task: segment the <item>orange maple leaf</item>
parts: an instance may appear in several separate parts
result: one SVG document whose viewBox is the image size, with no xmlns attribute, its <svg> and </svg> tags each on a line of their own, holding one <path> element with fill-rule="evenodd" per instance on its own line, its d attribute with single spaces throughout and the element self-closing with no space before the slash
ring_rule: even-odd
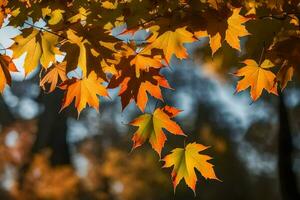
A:
<svg viewBox="0 0 300 200">
<path fill-rule="evenodd" d="M 71 104 L 75 98 L 75 107 L 77 108 L 78 114 L 79 115 L 81 111 L 85 108 L 87 104 L 97 110 L 99 109 L 99 100 L 98 96 L 104 96 L 108 97 L 109 96 L 107 91 L 105 87 L 100 84 L 104 81 L 101 78 L 97 77 L 96 73 L 92 72 L 91 72 L 87 78 L 78 79 L 76 78 L 70 79 L 63 82 L 60 86 L 61 89 L 66 90 L 64 99 L 63 100 L 63 104 L 61 110 L 62 110 Z"/>
<path fill-rule="evenodd" d="M 1 94 L 3 92 L 6 85 L 6 84 L 11 85 L 11 78 L 10 71 L 12 72 L 16 72 L 18 71 L 15 65 L 10 57 L 5 55 L 0 55 L 0 89 Z"/>
<path fill-rule="evenodd" d="M 261 96 L 263 89 L 267 90 L 270 93 L 276 94 L 277 96 L 277 86 L 275 82 L 276 77 L 274 73 L 266 69 L 268 69 L 274 67 L 274 65 L 271 61 L 267 60 L 266 60 L 260 65 L 257 64 L 255 60 L 248 59 L 243 62 L 246 66 L 240 69 L 237 72 L 233 73 L 237 76 L 243 76 L 244 78 L 238 82 L 236 89 L 236 92 L 239 92 L 248 88 L 249 87 L 251 87 L 251 98 L 255 101 Z"/>
<path fill-rule="evenodd" d="M 140 127 L 134 134 L 132 141 L 134 142 L 133 149 L 138 147 L 145 143 L 148 139 L 152 147 L 159 155 L 161 155 L 161 151 L 163 147 L 166 140 L 166 137 L 163 130 L 164 129 L 175 135 L 181 135 L 185 136 L 179 125 L 171 119 L 176 115 L 178 111 L 176 108 L 169 107 L 167 108 L 159 108 L 154 111 L 153 114 L 146 113 L 133 120 L 130 124 L 131 125 Z M 169 111 L 168 113 L 164 110 L 168 109 Z M 172 112 L 175 113 L 176 114 L 172 114 Z"/>
<path fill-rule="evenodd" d="M 47 69 L 46 74 L 40 81 L 40 86 L 44 89 L 42 90 L 46 90 L 46 84 L 50 84 L 49 93 L 55 90 L 56 87 L 59 80 L 64 81 L 67 79 L 66 72 L 66 62 L 61 62 L 63 63 L 53 64 L 53 66 Z"/>
<path fill-rule="evenodd" d="M 150 52 L 145 49 L 142 49 L 138 51 L 133 49 L 133 48 L 128 45 L 122 45 L 122 47 L 121 56 L 125 57 L 124 59 L 128 60 L 122 63 L 124 65 L 129 65 L 135 67 L 136 77 L 139 78 L 140 76 L 140 72 L 143 71 L 149 71 L 149 68 L 158 68 L 156 69 L 163 67 L 163 65 L 161 61 L 161 57 L 160 56 L 156 56 L 152 57 L 150 54 Z M 129 63 L 124 63 L 127 62 Z"/>
<path fill-rule="evenodd" d="M 171 153 L 163 158 L 163 160 L 165 163 L 163 167 L 170 167 L 174 166 L 172 172 L 172 176 L 174 191 L 182 179 L 184 179 L 187 185 L 195 192 L 197 177 L 195 171 L 195 167 L 199 171 L 204 178 L 209 179 L 213 179 L 220 180 L 216 176 L 212 164 L 208 163 L 207 161 L 212 159 L 210 156 L 199 154 L 200 151 L 203 151 L 208 148 L 200 144 L 194 143 L 190 143 L 184 148 L 178 148 L 174 149 Z"/>
</svg>

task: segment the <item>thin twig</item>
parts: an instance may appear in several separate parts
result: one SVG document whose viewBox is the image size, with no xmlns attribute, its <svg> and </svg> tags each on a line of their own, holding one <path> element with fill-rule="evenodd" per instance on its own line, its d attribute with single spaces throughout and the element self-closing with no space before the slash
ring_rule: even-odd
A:
<svg viewBox="0 0 300 200">
<path fill-rule="evenodd" d="M 289 17 L 289 18 L 293 18 L 293 17 L 289 15 L 300 15 L 300 13 L 298 12 L 284 12 L 286 13 L 282 13 L 281 15 L 266 15 L 258 17 L 260 19 L 264 19 L 269 18 L 279 20 L 284 20 Z"/>
<path fill-rule="evenodd" d="M 34 28 L 47 32 L 57 36 L 61 38 L 69 40 L 69 39 L 55 32 L 49 30 L 45 28 L 37 26 L 33 24 L 29 23 L 25 21 L 24 24 L 28 25 Z"/>
<path fill-rule="evenodd" d="M 262 51 L 260 57 L 258 66 L 260 66 L 262 62 L 264 56 L 265 50 L 265 42 L 263 45 Z"/>
</svg>

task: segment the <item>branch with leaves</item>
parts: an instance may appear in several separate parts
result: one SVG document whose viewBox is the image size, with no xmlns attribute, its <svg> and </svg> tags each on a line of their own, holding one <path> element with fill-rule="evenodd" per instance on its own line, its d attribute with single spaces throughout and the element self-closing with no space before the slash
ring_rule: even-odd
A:
<svg viewBox="0 0 300 200">
<path fill-rule="evenodd" d="M 165 98 L 160 88 L 173 89 L 160 71 L 164 68 L 168 69 L 172 59 L 186 59 L 190 57 L 185 45 L 201 41 L 206 44 L 209 50 L 201 52 L 210 57 L 217 57 L 228 52 L 233 52 L 238 61 L 246 65 L 236 71 L 234 75 L 242 78 L 238 83 L 236 89 L 237 93 L 250 87 L 252 101 L 258 100 L 264 90 L 277 96 L 277 87 L 284 89 L 292 78 L 297 66 L 300 62 L 299 8 L 300 1 L 270 1 L 192 0 L 157 1 L 147 0 L 81 0 L 55 1 L 37 0 L 5 0 L 0 2 L 0 26 L 8 18 L 8 26 L 13 26 L 20 29 L 21 34 L 14 38 L 14 44 L 9 48 L 13 53 L 12 57 L 0 55 L 0 91 L 12 83 L 10 72 L 18 71 L 13 61 L 26 54 L 23 66 L 26 77 L 40 66 L 40 86 L 45 92 L 50 93 L 58 89 L 63 90 L 65 94 L 62 105 L 62 110 L 73 103 L 79 114 L 87 105 L 99 110 L 99 97 L 109 97 L 109 89 L 118 88 L 123 110 L 133 101 L 142 114 L 129 124 L 139 127 L 133 136 L 133 150 L 148 141 L 160 157 L 166 141 L 166 130 L 172 134 L 187 137 L 173 118 L 181 111 L 169 105 L 157 108 L 151 113 L 145 113 L 149 95 L 162 102 Z M 210 157 L 198 153 L 206 149 L 202 144 L 191 143 L 182 148 L 177 148 L 162 159 L 167 167 L 173 166 L 172 177 L 175 189 L 182 178 L 194 192 L 196 181 L 195 168 L 206 178 L 218 180 L 213 169 L 213 165 L 209 163 Z M 251 55 L 256 53 L 257 43 L 263 49 L 259 60 L 255 61 Z M 135 40 L 134 37 L 138 32 L 146 37 L 141 40 Z M 75 77 L 69 77 L 68 74 L 78 70 L 82 72 Z M 272 22 L 272 30 L 262 31 L 262 27 L 268 26 Z M 36 25 L 41 19 L 46 23 L 45 28 Z M 57 55 L 64 56 L 62 61 L 57 60 Z M 229 69 L 239 63 L 230 63 Z M 28 17 L 33 21 L 28 23 Z M 24 24 L 30 28 L 23 28 Z M 288 47 L 290 52 L 284 51 Z"/>
</svg>

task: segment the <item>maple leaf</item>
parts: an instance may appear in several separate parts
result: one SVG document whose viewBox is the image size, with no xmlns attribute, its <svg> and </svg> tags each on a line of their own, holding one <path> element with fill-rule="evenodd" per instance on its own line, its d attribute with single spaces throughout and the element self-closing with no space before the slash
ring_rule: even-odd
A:
<svg viewBox="0 0 300 200">
<path fill-rule="evenodd" d="M 266 69 L 268 69 L 274 67 L 274 64 L 269 60 L 264 60 L 262 64 L 260 65 L 257 64 L 255 60 L 248 59 L 243 62 L 246 66 L 240 69 L 236 72 L 233 75 L 245 77 L 243 79 L 239 81 L 236 88 L 236 92 L 239 92 L 248 88 L 249 87 L 251 87 L 251 98 L 255 101 L 261 96 L 263 89 L 267 90 L 270 93 L 276 94 L 277 96 L 277 87 L 275 81 L 276 77 L 274 73 Z"/>
<path fill-rule="evenodd" d="M 57 63 L 53 64 L 53 66 L 47 69 L 46 73 L 42 79 L 40 81 L 40 86 L 44 89 L 42 90 L 46 90 L 46 85 L 49 84 L 50 84 L 49 93 L 55 90 L 56 87 L 59 80 L 64 81 L 67 79 L 66 72 L 66 62 L 61 62 L 63 63 Z"/>
<path fill-rule="evenodd" d="M 239 14 L 241 9 L 242 8 L 236 8 L 232 10 L 232 15 L 227 18 L 215 17 L 215 16 L 219 14 L 215 11 L 211 11 L 211 13 L 206 13 L 205 19 L 209 20 L 211 20 L 207 22 L 207 30 L 202 30 L 195 32 L 195 36 L 199 38 L 204 37 L 209 37 L 210 42 L 210 46 L 213 54 L 222 46 L 222 42 L 225 40 L 231 47 L 240 51 L 240 39 L 238 38 L 243 37 L 249 35 L 249 33 L 246 28 L 243 24 L 249 20 L 249 19 L 244 17 Z"/>
<path fill-rule="evenodd" d="M 294 73 L 294 67 L 290 65 L 284 64 L 280 69 L 276 75 L 276 79 L 281 83 L 281 90 L 283 91 L 286 87 L 288 82 L 291 81 Z"/>
<path fill-rule="evenodd" d="M 78 114 L 79 115 L 81 111 L 85 108 L 87 104 L 97 110 L 99 109 L 99 101 L 98 96 L 103 96 L 107 97 L 109 96 L 107 91 L 105 87 L 100 84 L 104 81 L 101 78 L 97 77 L 96 73 L 92 72 L 91 72 L 88 77 L 80 79 L 74 78 L 64 81 L 60 86 L 61 89 L 66 90 L 65 95 L 63 100 L 63 104 L 61 110 L 62 110 L 71 104 L 75 98 L 75 107 L 77 108 Z"/>
<path fill-rule="evenodd" d="M 240 50 L 240 39 L 238 38 L 243 37 L 249 35 L 249 33 L 246 28 L 243 24 L 249 20 L 250 19 L 248 19 L 244 17 L 239 14 L 241 9 L 242 8 L 238 8 L 234 9 L 232 15 L 228 18 L 227 22 L 228 24 L 228 29 L 227 27 L 225 39 L 230 46 L 238 50 Z"/>
<path fill-rule="evenodd" d="M 48 32 L 43 32 L 33 28 L 30 28 L 22 30 L 22 34 L 14 38 L 15 43 L 9 48 L 13 51 L 13 59 L 18 58 L 27 52 L 24 62 L 25 75 L 27 75 L 31 72 L 37 67 L 39 63 L 45 68 L 47 68 L 51 62 L 55 62 L 55 55 L 61 53 L 56 46 L 58 43 L 58 36 Z"/>
<path fill-rule="evenodd" d="M 13 72 L 17 72 L 17 69 L 15 65 L 10 57 L 5 55 L 0 55 L 0 89 L 1 94 L 3 92 L 6 85 L 6 84 L 11 85 L 11 78 L 10 71 Z"/>
<path fill-rule="evenodd" d="M 49 19 L 47 21 L 49 25 L 55 25 L 59 23 L 63 18 L 63 13 L 65 13 L 65 11 L 60 9 L 56 9 L 52 11 L 49 7 L 45 7 L 47 8 L 43 8 L 42 11 L 43 18 L 44 18 L 48 17 Z"/>
<path fill-rule="evenodd" d="M 157 68 L 163 67 L 162 66 L 162 64 L 160 60 L 155 58 L 149 57 L 147 57 L 141 54 L 136 54 L 134 58 L 130 61 L 130 64 L 131 66 L 134 65 L 136 70 L 136 76 L 139 77 L 140 77 L 140 71 L 142 70 L 146 71 L 149 70 L 150 67 Z"/>
<path fill-rule="evenodd" d="M 275 40 L 275 42 L 270 48 L 268 53 L 271 58 L 276 64 L 281 65 L 281 67 L 277 74 L 277 79 L 280 83 L 282 91 L 285 87 L 286 87 L 288 82 L 291 81 L 294 74 L 300 61 L 300 38 L 293 35 L 292 35 L 288 37 L 283 37 L 283 39 L 279 38 L 279 40 Z M 285 50 L 289 49 L 289 51 Z M 288 33 L 290 34 L 294 33 L 292 32 L 293 33 Z"/>
<path fill-rule="evenodd" d="M 161 151 L 163 147 L 166 140 L 166 137 L 163 130 L 164 129 L 175 135 L 181 135 L 185 136 L 179 125 L 171 119 L 176 115 L 178 111 L 176 108 L 168 107 L 166 108 L 170 112 L 166 112 L 165 108 L 158 108 L 151 114 L 147 113 L 142 115 L 130 122 L 130 125 L 139 127 L 135 133 L 132 139 L 133 143 L 133 149 L 138 147 L 145 143 L 148 139 L 152 147 L 159 155 L 161 155 Z M 176 114 L 172 114 L 174 111 Z"/>
<path fill-rule="evenodd" d="M 194 143 L 190 143 L 184 148 L 178 148 L 174 149 L 171 153 L 164 157 L 163 160 L 165 163 L 163 167 L 168 168 L 174 166 L 171 174 L 173 182 L 174 190 L 183 178 L 187 185 L 195 192 L 197 177 L 195 171 L 195 167 L 199 171 L 204 178 L 208 179 L 212 179 L 219 180 L 216 176 L 212 164 L 206 161 L 213 159 L 209 156 L 200 154 L 198 153 L 208 148 L 200 144 Z"/>
<path fill-rule="evenodd" d="M 141 71 L 140 75 L 138 78 L 135 73 L 135 69 L 130 67 L 131 68 L 127 68 L 120 70 L 120 72 L 112 77 L 109 83 L 108 88 L 113 88 L 120 87 L 119 96 L 121 97 L 122 109 L 124 109 L 129 104 L 131 100 L 134 100 L 141 111 L 144 112 L 146 105 L 148 101 L 148 97 L 147 93 L 154 97 L 158 99 L 163 100 L 161 92 L 160 87 L 168 88 L 171 89 L 166 79 L 159 73 L 159 69 L 151 68 L 147 71 Z M 122 62 L 120 65 L 122 66 Z"/>
<path fill-rule="evenodd" d="M 83 78 L 92 71 L 95 71 L 101 78 L 106 79 L 106 77 L 101 66 L 104 57 L 112 56 L 111 52 L 113 51 L 114 43 L 110 42 L 103 42 L 98 39 L 99 35 L 101 37 L 102 32 L 95 32 L 96 35 L 92 37 L 87 32 L 85 35 L 85 29 L 81 25 L 77 25 L 76 30 L 70 29 L 69 28 L 66 32 L 68 40 L 64 42 L 61 48 L 62 51 L 66 52 L 65 60 L 67 64 L 67 72 L 71 71 L 79 67 L 82 71 Z"/>
<path fill-rule="evenodd" d="M 161 35 L 157 37 L 157 33 L 153 33 L 155 35 L 149 38 L 149 42 L 153 42 L 145 49 L 154 49 L 152 48 L 162 49 L 163 53 L 168 64 L 169 63 L 173 54 L 178 58 L 183 59 L 187 58 L 188 54 L 186 49 L 183 44 L 186 43 L 191 43 L 196 41 L 197 40 L 194 36 L 193 34 L 186 30 L 186 27 L 182 27 L 184 28 L 179 28 L 174 31 L 167 31 L 165 32 Z"/>
<path fill-rule="evenodd" d="M 122 56 L 126 58 L 126 64 L 124 61 L 123 64 L 126 65 L 134 66 L 135 68 L 136 77 L 139 78 L 140 76 L 140 72 L 143 71 L 149 71 L 149 68 L 161 68 L 163 65 L 161 61 L 161 57 L 160 56 L 156 56 L 152 57 L 149 55 L 151 53 L 144 50 L 146 49 L 139 50 L 138 52 L 129 46 L 127 45 L 122 45 L 123 50 L 121 51 L 119 56 L 122 57 Z"/>
</svg>

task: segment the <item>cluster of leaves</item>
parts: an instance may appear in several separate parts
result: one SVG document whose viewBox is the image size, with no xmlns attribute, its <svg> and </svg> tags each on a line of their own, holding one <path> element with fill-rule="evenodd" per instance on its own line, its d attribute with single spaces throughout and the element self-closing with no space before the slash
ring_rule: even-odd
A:
<svg viewBox="0 0 300 200">
<path fill-rule="evenodd" d="M 57 89 L 65 90 L 65 95 L 62 105 L 62 110 L 74 102 L 79 114 L 87 105 L 99 110 L 99 97 L 109 97 L 108 89 L 118 88 L 123 110 L 132 100 L 143 113 L 147 105 L 149 95 L 163 102 L 162 88 L 172 89 L 167 80 L 160 72 L 164 68 L 168 68 L 172 57 L 183 59 L 189 58 L 185 44 L 208 39 L 211 57 L 216 56 L 224 47 L 236 52 L 241 51 L 241 37 L 250 39 L 246 42 L 246 54 L 240 56 L 245 66 L 237 71 L 234 75 L 244 77 L 238 83 L 236 90 L 241 91 L 251 87 L 251 96 L 254 101 L 260 97 L 264 89 L 270 93 L 277 94 L 277 87 L 284 89 L 293 76 L 299 57 L 299 22 L 298 0 L 289 1 L 279 0 L 248 0 L 244 1 L 232 0 L 167 0 L 163 1 L 149 0 L 40 0 L 1 0 L 0 26 L 5 18 L 9 17 L 8 25 L 20 28 L 21 34 L 13 39 L 15 43 L 8 49 L 13 52 L 12 57 L 5 55 L 0 55 L 0 91 L 4 90 L 5 86 L 11 84 L 11 72 L 17 71 L 13 61 L 25 54 L 24 66 L 25 76 L 34 71 L 40 66 L 40 86 L 46 92 L 52 92 Z M 181 111 L 171 106 L 165 105 L 150 113 L 143 114 L 130 123 L 134 126 L 139 126 L 132 139 L 134 149 L 149 140 L 154 150 L 160 155 L 166 141 L 165 130 L 176 135 L 186 136 L 180 127 L 173 119 Z M 174 149 L 171 154 L 164 157 L 165 167 L 173 167 L 172 174 L 174 189 L 183 178 L 191 189 L 195 191 L 196 179 L 195 168 L 206 178 L 217 179 L 211 164 L 206 162 L 212 158 L 198 153 L 207 148 L 198 143 L 191 143 L 182 148 Z M 256 31 L 249 31 L 251 25 L 258 24 L 264 26 L 272 21 L 273 29 L 266 33 L 258 28 L 251 28 Z M 129 38 L 139 32 L 143 32 L 146 38 L 141 41 L 129 39 L 125 41 L 118 38 L 125 35 Z M 70 72 L 79 69 L 82 75 L 71 77 Z M 47 25 L 40 28 L 37 22 L 42 19 Z M 115 30 L 122 26 L 127 27 L 116 35 Z M 259 60 L 255 61 L 258 50 L 254 48 L 260 48 Z M 277 74 L 271 71 L 278 66 Z M 59 62 L 58 56 L 63 56 L 63 60 Z M 290 49 L 289 54 L 283 49 Z M 274 24 L 274 20 L 280 21 Z"/>
</svg>

